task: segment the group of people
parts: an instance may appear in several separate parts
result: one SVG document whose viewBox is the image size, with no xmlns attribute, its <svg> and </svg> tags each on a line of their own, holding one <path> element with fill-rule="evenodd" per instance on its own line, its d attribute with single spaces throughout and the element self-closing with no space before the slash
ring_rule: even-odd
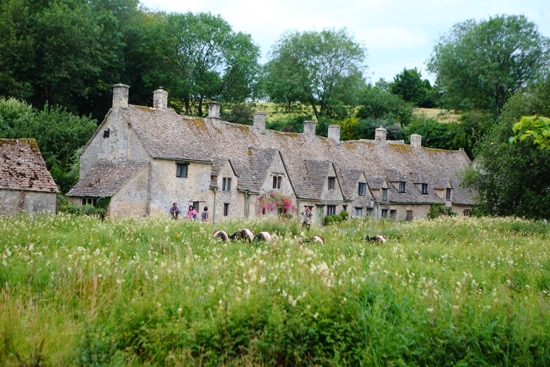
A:
<svg viewBox="0 0 550 367">
<path fill-rule="evenodd" d="M 189 219 L 193 220 L 197 220 L 197 212 L 193 205 L 190 205 L 187 212 L 186 217 Z M 181 212 L 179 208 L 177 207 L 177 203 L 176 204 L 175 201 L 170 209 L 170 214 L 173 219 L 177 219 L 179 215 Z M 209 215 L 207 206 L 205 206 L 201 214 L 201 219 L 203 222 L 208 221 Z"/>
<path fill-rule="evenodd" d="M 309 230 L 311 223 L 312 214 L 311 209 L 306 205 L 301 213 L 302 217 L 302 226 Z M 177 219 L 181 212 L 179 208 L 177 207 L 177 203 L 174 202 L 170 210 L 170 214 L 173 219 Z M 197 220 L 197 212 L 193 205 L 190 205 L 186 215 L 188 219 Z M 205 206 L 201 215 L 201 221 L 208 221 L 209 215 L 207 206 Z"/>
</svg>

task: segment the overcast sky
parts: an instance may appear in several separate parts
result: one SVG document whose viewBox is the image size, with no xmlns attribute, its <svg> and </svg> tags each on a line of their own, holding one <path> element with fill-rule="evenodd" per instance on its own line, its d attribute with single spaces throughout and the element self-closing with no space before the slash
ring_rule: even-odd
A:
<svg viewBox="0 0 550 367">
<path fill-rule="evenodd" d="M 254 42 L 261 47 L 262 56 L 261 63 L 267 62 L 267 53 L 286 31 L 320 31 L 324 29 L 346 29 L 356 42 L 363 44 L 367 50 L 367 81 L 374 83 L 381 78 L 390 81 L 405 68 L 417 68 L 422 72 L 422 76 L 433 81 L 435 77 L 427 73 L 425 63 L 430 58 L 435 43 L 443 35 L 449 32 L 453 25 L 469 19 L 483 20 L 496 15 L 524 15 L 530 21 L 536 24 L 540 33 L 546 37 L 550 37 L 550 0 L 345 0 L 277 0 L 140 0 L 141 4 L 152 10 L 182 13 L 190 11 L 194 13 L 207 12 L 218 15 L 230 24 L 234 31 L 249 34 Z"/>
</svg>

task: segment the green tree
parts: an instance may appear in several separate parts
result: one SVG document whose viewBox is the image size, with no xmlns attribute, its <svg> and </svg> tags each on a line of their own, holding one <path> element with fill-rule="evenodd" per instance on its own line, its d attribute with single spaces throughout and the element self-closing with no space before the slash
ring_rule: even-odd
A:
<svg viewBox="0 0 550 367">
<path fill-rule="evenodd" d="M 534 144 L 544 149 L 550 150 L 550 118 L 535 116 L 523 116 L 520 120 L 513 125 L 513 130 L 516 135 L 509 140 L 513 142 L 523 141 L 527 139 L 532 139 Z"/>
<path fill-rule="evenodd" d="M 402 98 L 387 91 L 385 91 L 376 86 L 367 86 L 361 94 L 359 101 L 360 108 L 357 113 L 357 117 L 361 119 L 367 119 L 384 120 L 389 121 L 394 124 L 405 126 L 409 124 L 412 119 L 413 106 L 410 104 L 405 102 Z"/>
<path fill-rule="evenodd" d="M 432 108 L 435 104 L 434 98 L 435 93 L 428 79 L 422 79 L 422 74 L 417 68 L 409 69 L 404 68 L 403 71 L 395 76 L 393 81 L 390 85 L 390 89 L 391 93 L 400 96 L 405 102 L 409 102 L 418 107 Z"/>
<path fill-rule="evenodd" d="M 365 67 L 364 62 L 366 51 L 361 45 L 357 43 L 343 30 L 324 30 L 320 32 L 294 32 L 283 35 L 273 48 L 270 54 L 270 60 L 266 66 L 266 76 L 265 89 L 272 101 L 289 104 L 298 102 L 310 105 L 317 120 L 324 116 L 342 115 L 342 105 L 355 105 L 355 97 L 364 83 L 362 73 Z"/>
<path fill-rule="evenodd" d="M 550 159 L 550 150 L 543 148 L 535 143 L 533 139 L 519 139 L 514 143 L 510 143 L 510 137 L 514 136 L 513 126 L 521 120 L 522 116 L 550 116 L 550 77 L 543 82 L 530 88 L 524 92 L 519 92 L 509 99 L 505 106 L 497 124 L 491 132 L 487 134 L 477 149 L 476 170 L 472 170 L 466 177 L 466 184 L 477 190 L 479 197 L 479 208 L 482 213 L 501 215 L 513 215 L 531 218 L 550 218 L 550 171 L 547 166 Z"/>
<path fill-rule="evenodd" d="M 16 100 L 12 98 L 8 99 L 0 98 L 0 137 L 7 138 L 34 138 L 37 142 L 48 169 L 63 193 L 67 192 L 78 180 L 72 169 L 75 161 L 77 150 L 86 144 L 96 130 L 96 121 L 88 118 L 76 116 L 59 107 L 46 108 L 36 111 L 28 104 Z"/>
<path fill-rule="evenodd" d="M 446 107 L 465 110 L 475 108 L 498 114 L 509 98 L 517 91 L 539 78 L 541 74 L 548 73 L 550 40 L 539 33 L 535 24 L 530 22 L 523 16 L 498 16 L 479 22 L 470 20 L 454 25 L 449 34 L 443 36 L 435 47 L 431 58 L 428 63 L 428 70 L 437 75 L 436 83 L 443 91 L 442 102 Z"/>
<path fill-rule="evenodd" d="M 144 77 L 156 81 L 168 89 L 172 96 L 172 103 L 187 114 L 196 113 L 203 116 L 204 103 L 210 100 L 240 102 L 251 96 L 260 66 L 258 62 L 260 50 L 249 35 L 233 31 L 228 23 L 220 17 L 205 13 L 194 14 L 189 12 L 185 14 L 158 14 L 149 28 L 143 47 L 144 53 L 154 53 L 156 61 Z"/>
</svg>

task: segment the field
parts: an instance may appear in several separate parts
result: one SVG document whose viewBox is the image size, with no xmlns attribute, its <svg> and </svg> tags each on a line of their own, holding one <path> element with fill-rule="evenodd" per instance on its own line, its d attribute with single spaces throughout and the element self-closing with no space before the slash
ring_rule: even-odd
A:
<svg viewBox="0 0 550 367">
<path fill-rule="evenodd" d="M 449 218 L 399 223 L 384 221 L 351 221 L 335 226 L 311 229 L 308 235 L 321 234 L 327 239 L 324 244 L 300 241 L 301 229 L 295 221 L 281 219 L 222 224 L 228 233 L 241 227 L 278 232 L 279 238 L 270 244 L 212 241 L 213 225 L 165 218 L 135 218 L 107 221 L 94 218 L 60 215 L 50 216 L 0 218 L 0 366 L 463 366 L 550 366 L 550 238 L 548 225 L 514 218 Z M 365 234 L 385 234 L 390 240 L 383 246 L 363 241 Z"/>
</svg>

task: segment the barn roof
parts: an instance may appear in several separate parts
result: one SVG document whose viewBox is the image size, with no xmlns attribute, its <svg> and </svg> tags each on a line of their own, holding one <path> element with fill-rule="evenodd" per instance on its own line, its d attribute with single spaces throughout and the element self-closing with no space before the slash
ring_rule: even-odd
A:
<svg viewBox="0 0 550 367">
<path fill-rule="evenodd" d="M 47 169 L 43 158 L 36 142 L 34 139 L 0 139 L 0 189 L 7 190 L 15 190 L 57 193 L 58 189 L 51 175 Z"/>
</svg>

